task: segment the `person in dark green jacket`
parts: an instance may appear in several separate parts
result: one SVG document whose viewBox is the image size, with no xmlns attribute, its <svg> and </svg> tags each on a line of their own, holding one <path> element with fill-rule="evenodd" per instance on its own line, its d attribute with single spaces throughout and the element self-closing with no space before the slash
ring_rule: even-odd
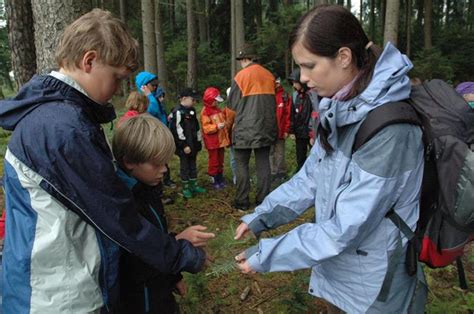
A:
<svg viewBox="0 0 474 314">
<path fill-rule="evenodd" d="M 231 88 L 228 107 L 236 112 L 235 120 L 232 135 L 232 140 L 234 147 L 237 166 L 237 191 L 233 205 L 236 209 L 247 210 L 250 205 L 249 198 L 250 187 L 249 164 L 250 156 L 253 150 L 255 155 L 257 174 L 257 190 L 255 203 L 259 205 L 270 191 L 271 183 L 271 174 L 269 158 L 270 148 L 275 142 L 277 138 L 276 102 L 275 93 L 275 79 L 272 73 L 255 62 L 257 56 L 252 46 L 246 44 L 238 53 L 236 57 L 243 69 L 234 77 Z"/>
</svg>

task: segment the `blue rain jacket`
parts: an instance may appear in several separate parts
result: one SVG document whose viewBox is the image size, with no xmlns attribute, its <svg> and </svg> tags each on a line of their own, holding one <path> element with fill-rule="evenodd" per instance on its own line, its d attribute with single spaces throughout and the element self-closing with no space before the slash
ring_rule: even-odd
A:
<svg viewBox="0 0 474 314">
<path fill-rule="evenodd" d="M 112 121 L 116 117 L 112 105 L 99 105 L 71 86 L 52 76 L 36 76 L 25 85 L 14 99 L 0 102 L 0 127 L 13 131 L 9 142 L 4 163 L 4 183 L 7 215 L 5 244 L 3 254 L 3 313 L 83 313 L 96 312 L 101 309 L 113 311 L 117 300 L 119 247 L 133 254 L 163 273 L 195 272 L 201 269 L 206 255 L 185 240 L 176 240 L 159 230 L 137 212 L 131 192 L 116 174 L 112 154 L 100 124 Z"/>
<path fill-rule="evenodd" d="M 369 111 L 386 103 L 406 99 L 410 93 L 410 85 L 407 73 L 412 67 L 411 62 L 392 45 L 388 43 L 377 63 L 370 84 L 359 96 L 347 101 L 324 98 L 319 103 L 320 119 L 324 127 L 330 131 L 329 141 L 335 151 L 328 155 L 317 141 L 302 169 L 290 180 L 272 192 L 254 212 L 241 218 L 255 234 L 290 222 L 314 205 L 316 209 L 315 221 L 303 224 L 280 236 L 261 240 L 258 245 L 247 250 L 246 255 L 251 267 L 258 272 L 289 271 L 307 268 L 312 268 L 309 293 L 325 299 L 348 313 L 378 312 L 386 310 L 401 313 L 408 311 L 414 290 L 417 276 L 409 277 L 404 270 L 405 253 L 407 240 L 393 223 L 384 216 L 393 206 L 400 217 L 414 230 L 419 216 L 419 199 L 423 168 L 423 154 L 422 133 L 419 127 L 406 124 L 399 124 L 386 127 L 353 154 L 352 149 L 356 133 Z M 400 239 L 404 252 L 396 261 L 397 267 L 387 301 L 382 303 L 376 300 L 381 290 L 390 260 Z"/>
<path fill-rule="evenodd" d="M 166 125 L 168 125 L 167 118 L 167 114 L 162 104 L 157 100 L 158 96 L 154 95 L 154 93 L 151 93 L 147 96 L 149 103 L 148 107 L 146 111 Z M 143 71 L 138 74 L 135 79 L 136 88 L 139 93 L 142 93 L 141 87 L 146 84 L 153 80 L 158 79 L 157 76 L 149 72 Z"/>
</svg>

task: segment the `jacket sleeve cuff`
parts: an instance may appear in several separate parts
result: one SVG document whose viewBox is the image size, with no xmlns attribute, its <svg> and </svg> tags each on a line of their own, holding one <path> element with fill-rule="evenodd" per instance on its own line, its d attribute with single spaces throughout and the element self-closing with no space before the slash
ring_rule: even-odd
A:
<svg viewBox="0 0 474 314">
<path fill-rule="evenodd" d="M 268 229 L 263 222 L 259 219 L 258 220 L 258 216 L 257 212 L 252 214 L 246 215 L 241 218 L 241 219 L 244 223 L 248 225 L 249 229 L 254 233 L 254 235 L 258 236 L 264 231 L 268 230 Z"/>
<path fill-rule="evenodd" d="M 250 266 L 252 270 L 260 273 L 266 271 L 262 266 L 259 261 L 260 253 L 259 249 L 259 245 L 258 244 L 248 248 L 245 252 L 246 260 L 247 262 Z"/>
</svg>

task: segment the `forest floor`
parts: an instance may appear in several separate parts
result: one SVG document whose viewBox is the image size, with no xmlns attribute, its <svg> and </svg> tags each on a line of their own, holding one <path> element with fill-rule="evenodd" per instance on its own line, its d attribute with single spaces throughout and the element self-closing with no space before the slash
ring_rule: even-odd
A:
<svg viewBox="0 0 474 314">
<path fill-rule="evenodd" d="M 220 191 L 213 190 L 207 173 L 207 153 L 204 149 L 198 156 L 198 180 L 209 192 L 186 201 L 179 193 L 179 188 L 165 190 L 165 195 L 173 196 L 175 204 L 165 206 L 171 231 L 180 232 L 190 225 L 201 224 L 207 226 L 208 230 L 216 234 L 216 238 L 210 241 L 206 249 L 213 261 L 205 270 L 198 274 L 184 274 L 188 287 L 188 293 L 186 297 L 178 299 L 183 313 L 326 313 L 326 306 L 324 301 L 316 299 L 308 294 L 310 270 L 290 272 L 244 275 L 238 272 L 233 261 L 235 255 L 257 242 L 252 237 L 237 241 L 232 238 L 243 214 L 233 209 L 231 205 L 235 191 L 231 178 L 227 151 L 225 159 L 225 175 L 228 187 Z M 460 290 L 455 266 L 434 270 L 424 267 L 430 289 L 429 302 L 426 309 L 427 313 L 474 313 L 474 242 L 469 245 L 463 258 L 469 287 L 467 291 Z M 263 234 L 264 238 L 284 233 L 295 226 L 312 220 L 314 216 L 314 207 L 293 223 Z M 295 170 L 295 141 L 287 140 L 286 147 L 288 174 Z M 0 159 L 3 159 L 10 133 L 0 130 Z M 179 184 L 179 159 L 175 156 L 170 164 L 172 177 Z M 249 171 L 255 175 L 255 167 L 252 157 Z M 108 125 L 106 128 L 109 138 L 112 132 Z M 253 175 L 252 182 L 254 192 L 256 179 Z M 0 162 L 0 173 L 3 173 L 3 162 Z M 3 205 L 3 193 L 0 193 L 0 200 Z M 253 191 L 250 200 L 254 200 Z"/>
<path fill-rule="evenodd" d="M 244 249 L 256 243 L 255 239 L 251 237 L 244 240 L 236 241 L 232 238 L 243 214 L 231 207 L 235 189 L 231 182 L 231 172 L 228 166 L 228 153 L 226 157 L 225 172 L 228 186 L 223 190 L 213 190 L 207 172 L 207 151 L 202 151 L 198 157 L 198 178 L 203 185 L 209 192 L 186 201 L 179 193 L 179 189 L 166 189 L 165 194 L 175 197 L 175 203 L 166 207 L 171 229 L 178 232 L 191 225 L 200 224 L 207 226 L 208 230 L 216 234 L 216 238 L 210 241 L 206 252 L 213 257 L 213 262 L 202 272 L 196 275 L 186 274 L 189 291 L 187 297 L 179 299 L 183 313 L 326 313 L 326 306 L 324 301 L 316 299 L 308 294 L 310 270 L 304 270 L 292 272 L 243 275 L 236 270 L 232 259 Z M 467 292 L 460 289 L 455 265 L 435 270 L 424 267 L 430 289 L 429 302 L 426 309 L 428 313 L 471 313 L 474 309 L 474 290 L 472 284 L 474 280 L 474 244 L 469 245 L 463 258 L 468 281 L 471 283 Z M 291 224 L 263 234 L 262 237 L 271 237 L 285 232 L 300 224 L 312 221 L 314 216 L 314 207 Z M 287 157 L 289 170 L 294 169 L 294 142 L 287 140 Z M 178 177 L 179 161 L 176 157 L 171 164 L 172 178 L 179 182 Z M 251 162 L 251 173 L 255 173 L 255 165 Z M 249 290 L 248 296 L 242 298 L 245 290 Z M 254 191 L 256 178 L 252 176 Z M 254 200 L 252 193 L 250 199 Z"/>
</svg>

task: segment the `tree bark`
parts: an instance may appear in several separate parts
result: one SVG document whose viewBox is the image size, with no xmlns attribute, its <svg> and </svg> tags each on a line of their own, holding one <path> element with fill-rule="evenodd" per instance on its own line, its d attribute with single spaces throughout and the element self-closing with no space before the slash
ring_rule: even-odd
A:
<svg viewBox="0 0 474 314">
<path fill-rule="evenodd" d="M 35 33 L 36 60 L 37 68 L 37 73 L 44 73 L 49 72 L 53 69 L 57 69 L 58 66 L 55 60 L 55 52 L 61 35 L 66 26 L 71 23 L 80 16 L 92 9 L 92 5 L 90 0 L 79 0 L 67 2 L 60 0 L 31 0 Z"/>
<path fill-rule="evenodd" d="M 384 32 L 384 44 L 390 41 L 396 46 L 398 45 L 398 35 L 399 19 L 399 15 L 400 5 L 399 0 L 391 0 L 387 1 L 386 8 L 386 14 Z"/>
<path fill-rule="evenodd" d="M 386 11 L 387 4 L 386 0 L 381 0 L 380 6 L 381 10 L 381 33 L 383 38 L 384 32 L 385 34 L 386 15 L 387 9 Z M 400 0 L 393 0 L 399 2 L 398 1 Z M 391 1 L 393 1 L 392 0 L 388 0 Z"/>
<path fill-rule="evenodd" d="M 432 4 L 432 0 L 424 0 L 424 26 L 423 24 L 424 32 L 424 48 L 427 49 L 431 49 L 432 47 Z"/>
<path fill-rule="evenodd" d="M 231 12 L 230 32 L 231 34 L 230 42 L 231 56 L 231 81 L 236 74 L 237 64 L 235 60 L 237 48 L 236 45 L 236 30 L 235 25 L 236 27 L 235 19 L 236 21 L 235 10 L 235 1 L 237 0 L 231 0 L 230 10 Z"/>
<path fill-rule="evenodd" d="M 119 0 L 120 19 L 126 24 L 127 24 L 126 15 L 126 0 Z M 127 95 L 129 92 L 131 84 L 132 86 L 131 80 L 130 76 L 127 80 L 122 80 L 121 96 Z"/>
<path fill-rule="evenodd" d="M 168 8 L 168 12 L 169 24 L 171 29 L 171 33 L 174 34 L 176 31 L 177 26 L 176 25 L 175 6 L 175 0 L 169 0 L 168 3 L 169 3 Z"/>
<path fill-rule="evenodd" d="M 259 33 L 263 24 L 262 15 L 262 5 L 261 0 L 255 0 L 255 5 L 254 3 L 255 11 L 255 21 L 257 32 L 258 33 Z"/>
<path fill-rule="evenodd" d="M 125 23 L 126 23 L 126 0 L 119 0 L 120 16 L 121 20 Z"/>
<path fill-rule="evenodd" d="M 207 23 L 206 21 L 207 17 L 207 13 L 205 10 L 205 0 L 196 0 L 196 5 L 198 20 L 199 36 L 199 40 L 200 44 L 206 44 L 208 43 L 207 34 Z"/>
<path fill-rule="evenodd" d="M 376 26 L 375 19 L 375 0 L 370 0 L 370 35 L 372 40 L 374 41 L 375 39 L 375 24 Z"/>
<path fill-rule="evenodd" d="M 244 15 L 243 0 L 235 0 L 235 13 L 236 17 L 235 22 L 235 30 L 236 38 L 235 36 L 236 51 L 240 49 L 244 45 L 245 41 L 244 20 Z M 239 63 L 237 69 L 239 69 L 240 68 L 240 64 Z"/>
<path fill-rule="evenodd" d="M 143 43 L 144 63 L 144 70 L 153 73 L 157 73 L 156 42 L 155 34 L 154 7 L 154 0 L 141 0 L 142 22 Z"/>
<path fill-rule="evenodd" d="M 157 61 L 158 69 L 157 74 L 159 78 L 160 84 L 166 92 L 168 88 L 168 77 L 167 68 L 165 60 L 164 47 L 164 41 L 162 25 L 161 7 L 160 0 L 155 0 L 155 31 L 156 39 Z"/>
<path fill-rule="evenodd" d="M 406 15 L 405 13 L 406 21 L 406 54 L 409 58 L 411 54 L 411 35 L 412 31 L 411 27 L 412 19 L 412 0 L 407 0 L 406 3 Z"/>
<path fill-rule="evenodd" d="M 18 87 L 20 87 L 31 79 L 31 78 L 36 72 L 36 57 L 34 37 L 33 18 L 31 3 L 27 0 L 7 0 L 5 4 L 8 32 L 9 47 L 11 51 L 12 65 L 16 83 Z"/>
<path fill-rule="evenodd" d="M 187 79 L 187 86 L 196 89 L 197 87 L 197 40 L 194 11 L 193 0 L 186 0 L 186 6 L 187 28 L 188 56 Z"/>
</svg>

